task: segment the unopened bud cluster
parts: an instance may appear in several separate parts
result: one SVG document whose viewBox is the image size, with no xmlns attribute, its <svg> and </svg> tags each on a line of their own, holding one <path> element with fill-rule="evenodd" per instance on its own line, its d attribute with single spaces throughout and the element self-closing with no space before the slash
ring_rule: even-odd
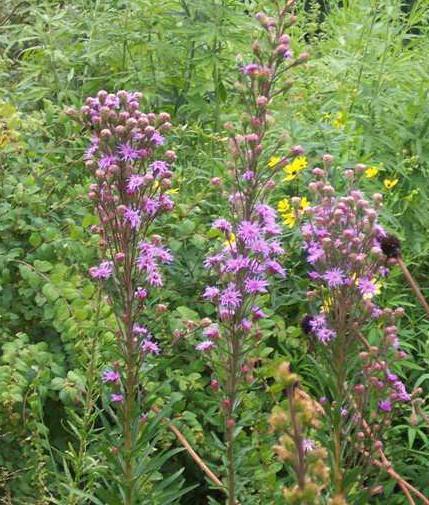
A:
<svg viewBox="0 0 429 505">
<path fill-rule="evenodd" d="M 277 373 L 278 381 L 285 390 L 287 399 L 274 409 L 270 419 L 272 430 L 280 434 L 278 444 L 274 446 L 274 450 L 281 461 L 290 466 L 295 475 L 296 484 L 283 489 L 285 503 L 293 505 L 316 505 L 321 503 L 321 495 L 329 480 L 329 469 L 327 465 L 327 451 L 310 438 L 311 434 L 322 427 L 320 419 L 323 414 L 323 408 L 299 387 L 299 377 L 290 371 L 290 365 L 282 362 Z"/>
</svg>

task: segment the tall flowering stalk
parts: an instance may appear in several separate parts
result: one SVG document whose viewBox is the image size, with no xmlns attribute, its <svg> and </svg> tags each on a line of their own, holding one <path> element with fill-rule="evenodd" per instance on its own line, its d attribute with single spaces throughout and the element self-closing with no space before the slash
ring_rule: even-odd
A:
<svg viewBox="0 0 429 505">
<path fill-rule="evenodd" d="M 120 91 L 114 95 L 101 90 L 96 97 L 88 98 L 78 117 L 92 136 L 90 145 L 85 154 L 86 165 L 96 180 L 91 184 L 88 195 L 99 217 L 99 225 L 92 230 L 100 236 L 101 263 L 89 269 L 90 276 L 102 284 L 117 320 L 117 349 L 120 359 L 109 369 L 103 373 L 102 380 L 110 389 L 110 401 L 114 406 L 120 430 L 120 440 L 115 448 L 123 475 L 118 476 L 125 504 L 139 503 L 140 492 L 138 478 L 139 455 L 137 449 L 142 428 L 141 418 L 143 403 L 140 372 L 145 359 L 151 354 L 159 354 L 159 347 L 145 323 L 148 318 L 147 303 L 152 291 L 162 287 L 161 265 L 173 261 L 170 252 L 162 246 L 161 237 L 151 234 L 151 226 L 156 219 L 173 208 L 173 203 L 167 193 L 171 185 L 172 170 L 171 165 L 175 158 L 175 152 L 164 149 L 165 140 L 163 134 L 171 127 L 168 114 L 143 113 L 140 109 L 141 94 Z"/>
<path fill-rule="evenodd" d="M 222 248 L 214 251 L 206 258 L 205 265 L 213 273 L 213 284 L 204 289 L 203 298 L 215 304 L 217 309 L 218 322 L 207 326 L 203 332 L 205 339 L 196 346 L 197 350 L 207 353 L 216 374 L 212 382 L 212 387 L 223 395 L 221 407 L 224 414 L 226 453 L 226 482 L 227 504 L 237 505 L 236 462 L 234 448 L 236 425 L 239 415 L 241 395 L 246 389 L 246 384 L 252 381 L 251 367 L 248 361 L 250 353 L 257 347 L 261 336 L 257 321 L 266 316 L 257 301 L 268 292 L 270 276 L 285 277 L 285 272 L 278 259 L 284 252 L 278 239 L 281 229 L 276 223 L 276 212 L 265 203 L 267 193 L 273 186 L 272 178 L 275 171 L 268 163 L 269 156 L 264 151 L 264 142 L 270 122 L 269 106 L 276 95 L 281 94 L 290 87 L 290 83 L 283 81 L 283 75 L 289 69 L 307 60 L 308 55 L 304 53 L 294 59 L 286 30 L 296 21 L 291 12 L 293 1 L 273 2 L 275 18 L 261 12 L 256 16 L 261 26 L 264 40 L 253 42 L 254 61 L 241 66 L 239 88 L 246 111 L 239 132 L 230 124 L 226 127 L 231 131 L 230 148 L 232 161 L 229 166 L 232 179 L 229 197 L 229 217 L 216 219 L 213 225 L 224 241 Z M 285 157 L 278 160 L 277 167 L 284 166 L 290 161 Z M 291 150 L 290 156 L 303 154 L 299 148 Z"/>
<path fill-rule="evenodd" d="M 276 386 L 281 386 L 286 399 L 274 408 L 270 420 L 271 429 L 280 434 L 278 442 L 274 449 L 280 460 L 290 466 L 295 478 L 296 484 L 283 489 L 283 495 L 287 504 L 305 505 L 317 505 L 321 503 L 321 495 L 329 480 L 329 469 L 326 463 L 328 452 L 311 438 L 312 433 L 320 429 L 321 425 L 321 418 L 324 412 L 322 407 L 301 389 L 298 376 L 290 371 L 290 364 L 285 362 L 279 366 Z M 342 498 L 338 496 L 328 502 L 328 505 L 347 505 Z"/>
<path fill-rule="evenodd" d="M 407 356 L 400 346 L 397 321 L 404 313 L 403 309 L 380 308 L 375 302 L 381 284 L 389 272 L 390 261 L 383 253 L 381 245 L 386 236 L 385 230 L 377 223 L 378 211 L 382 203 L 382 196 L 374 193 L 371 204 L 356 187 L 356 183 L 365 168 L 362 164 L 344 172 L 347 187 L 344 197 L 337 194 L 328 177 L 333 159 L 329 154 L 324 156 L 325 167 L 313 169 L 314 180 L 308 186 L 313 195 L 314 205 L 305 209 L 307 218 L 301 228 L 307 259 L 311 269 L 309 276 L 315 288 L 307 293 L 315 311 L 302 320 L 303 331 L 309 335 L 328 379 L 326 396 L 323 401 L 328 423 L 332 428 L 333 481 L 336 494 L 347 495 L 345 472 L 348 468 L 360 467 L 362 476 L 373 465 L 387 469 L 390 464 L 384 454 L 382 440 L 393 416 L 405 404 L 412 400 L 412 396 L 395 372 L 396 363 Z"/>
</svg>

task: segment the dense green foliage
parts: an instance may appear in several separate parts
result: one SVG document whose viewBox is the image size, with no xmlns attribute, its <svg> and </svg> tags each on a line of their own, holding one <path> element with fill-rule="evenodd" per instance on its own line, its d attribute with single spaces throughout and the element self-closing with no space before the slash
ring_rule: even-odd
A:
<svg viewBox="0 0 429 505">
<path fill-rule="evenodd" d="M 81 159 L 87 141 L 63 111 L 66 106 L 80 106 L 85 97 L 101 90 L 133 89 L 143 91 L 148 108 L 172 113 L 177 154 L 175 212 L 163 231 L 175 256 L 162 302 L 170 307 L 157 332 L 166 350 L 145 384 L 151 403 L 166 410 L 148 417 L 156 437 L 149 442 L 158 448 L 147 483 L 150 504 L 220 503 L 223 496 L 214 490 L 168 430 L 156 430 L 162 416 L 177 417 L 177 424 L 203 459 L 213 465 L 222 459 L 222 443 L 217 439 L 216 401 L 209 389 L 210 372 L 194 348 L 194 339 L 172 345 L 172 333 L 186 321 L 212 315 L 212 308 L 199 297 L 208 275 L 201 263 L 211 243 L 209 225 L 223 205 L 219 192 L 208 180 L 225 172 L 226 149 L 223 123 L 237 115 L 235 91 L 236 59 L 245 57 L 254 28 L 252 18 L 261 2 L 246 0 L 74 0 L 66 3 L 54 0 L 6 0 L 0 7 L 0 415 L 0 494 L 5 504 L 83 504 L 106 483 L 106 465 L 115 442 L 103 427 L 113 423 L 99 380 L 100 371 L 114 358 L 114 318 L 86 273 L 97 259 L 97 245 L 87 229 L 96 222 L 87 199 L 88 175 Z M 287 101 L 278 106 L 272 140 L 286 131 L 294 143 L 305 145 L 310 163 L 329 150 L 342 167 L 362 163 L 379 168 L 376 176 L 366 179 L 367 189 L 385 193 L 384 225 L 404 239 L 404 258 L 423 287 L 429 285 L 429 190 L 426 183 L 429 176 L 429 6 L 427 1 L 371 0 L 298 1 L 298 23 L 292 30 L 295 42 L 312 57 L 298 75 Z M 283 356 L 292 361 L 315 397 L 323 379 L 310 359 L 298 323 L 306 311 L 304 266 L 295 228 L 285 228 L 290 276 L 276 285 L 271 298 L 272 312 L 264 327 L 269 344 L 257 373 L 259 383 L 246 398 L 246 429 L 241 432 L 243 505 L 282 503 L 281 488 L 289 478 L 271 450 L 275 438 L 269 433 L 268 416 L 276 397 L 269 389 L 275 365 Z M 429 321 L 396 270 L 380 294 L 385 305 L 406 307 L 407 315 L 401 326 L 401 338 L 409 355 L 401 370 L 410 388 L 423 387 L 423 397 L 429 395 Z M 410 409 L 411 423 L 404 417 L 391 428 L 389 451 L 398 471 L 429 496 L 429 446 L 427 422 Z M 277 187 L 273 204 L 285 196 L 305 195 L 305 175 Z M 395 485 L 383 478 L 385 495 L 371 498 L 371 503 L 406 504 Z M 113 503 L 100 492 L 96 503 Z M 397 181 L 390 190 L 386 181 Z"/>
</svg>

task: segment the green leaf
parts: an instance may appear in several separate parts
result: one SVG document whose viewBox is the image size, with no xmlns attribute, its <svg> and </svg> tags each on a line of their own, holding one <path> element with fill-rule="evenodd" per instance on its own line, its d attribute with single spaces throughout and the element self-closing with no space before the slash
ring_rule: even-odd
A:
<svg viewBox="0 0 429 505">
<path fill-rule="evenodd" d="M 57 289 L 54 285 L 47 283 L 49 284 L 45 284 L 42 288 L 42 292 L 50 302 L 54 302 L 60 295 L 59 291 Z"/>
<path fill-rule="evenodd" d="M 50 262 L 46 261 L 39 260 L 35 260 L 34 263 L 34 265 L 35 269 L 43 273 L 49 272 L 53 267 L 53 266 Z"/>
</svg>

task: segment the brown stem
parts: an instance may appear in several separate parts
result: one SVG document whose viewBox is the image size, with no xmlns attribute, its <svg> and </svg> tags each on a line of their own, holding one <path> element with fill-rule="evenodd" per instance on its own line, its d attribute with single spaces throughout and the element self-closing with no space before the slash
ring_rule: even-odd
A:
<svg viewBox="0 0 429 505">
<path fill-rule="evenodd" d="M 295 389 L 295 385 L 293 385 L 288 388 L 288 393 L 289 407 L 291 420 L 293 431 L 293 437 L 295 446 L 297 450 L 296 461 L 294 466 L 297 477 L 299 489 L 303 490 L 305 486 L 305 475 L 306 471 L 305 462 L 305 456 L 304 452 L 302 435 L 300 426 L 296 417 L 295 405 L 294 401 Z"/>
<path fill-rule="evenodd" d="M 403 477 L 394 470 L 389 461 L 384 454 L 383 450 L 379 450 L 380 457 L 383 461 L 373 460 L 373 464 L 379 468 L 383 469 L 390 477 L 396 481 L 407 498 L 410 505 L 415 503 L 413 499 L 409 493 L 412 493 L 421 500 L 425 505 L 429 505 L 429 499 L 427 498 L 419 491 L 413 486 L 406 481 Z"/>
<path fill-rule="evenodd" d="M 401 269 L 409 285 L 414 292 L 417 298 L 423 307 L 427 315 L 429 316 L 429 305 L 426 300 L 418 284 L 408 269 L 405 263 L 401 257 L 397 257 L 397 262 Z"/>
<path fill-rule="evenodd" d="M 182 433 L 178 429 L 175 425 L 169 422 L 168 425 L 169 429 L 172 431 L 191 457 L 200 468 L 212 482 L 212 483 L 221 488 L 225 490 L 224 486 L 220 479 L 213 473 L 207 465 L 196 452 Z"/>
<path fill-rule="evenodd" d="M 192 447 L 189 442 L 183 434 L 172 422 L 167 419 L 165 419 L 169 429 L 172 431 L 180 443 L 181 443 L 188 453 L 200 468 L 213 483 L 220 488 L 222 488 L 226 492 L 225 488 L 222 482 L 212 471 Z M 160 409 L 156 406 L 152 406 L 152 411 L 156 413 L 160 413 Z"/>
<path fill-rule="evenodd" d="M 426 497 L 417 489 L 409 483 L 399 474 L 395 471 L 390 460 L 386 456 L 383 450 L 381 448 L 377 450 L 381 460 L 373 459 L 372 462 L 373 464 L 379 468 L 384 470 L 389 476 L 397 482 L 407 499 L 410 505 L 415 505 L 414 501 L 410 494 L 411 492 L 422 501 L 424 505 L 429 505 L 429 499 Z M 362 418 L 362 426 L 367 436 L 373 438 L 373 433 L 370 427 L 366 421 Z"/>
</svg>

